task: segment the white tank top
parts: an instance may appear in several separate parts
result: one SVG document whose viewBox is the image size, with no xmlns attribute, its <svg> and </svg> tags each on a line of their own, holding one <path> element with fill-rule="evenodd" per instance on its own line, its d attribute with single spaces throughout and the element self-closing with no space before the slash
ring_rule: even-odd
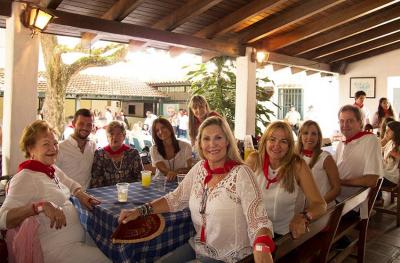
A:
<svg viewBox="0 0 400 263">
<path fill-rule="evenodd" d="M 314 165 L 312 169 L 312 174 L 315 182 L 323 198 L 327 192 L 331 189 L 331 186 L 329 182 L 328 176 L 323 166 L 325 160 L 329 155 L 330 157 L 330 153 L 323 151 L 319 156 L 317 161 Z M 307 164 L 307 165 L 310 163 L 311 159 L 310 157 L 303 156 L 303 158 Z"/>
<path fill-rule="evenodd" d="M 282 235 L 289 233 L 289 224 L 293 217 L 296 212 L 301 212 L 304 207 L 304 201 L 298 200 L 299 196 L 299 187 L 297 183 L 295 183 L 295 189 L 293 193 L 289 193 L 283 188 L 279 182 L 270 184 L 269 189 L 266 189 L 266 180 L 263 172 L 256 175 L 256 180 L 261 189 L 263 202 L 267 212 L 269 219 L 272 220 L 274 233 Z M 269 172 L 271 180 L 272 178 L 273 170 L 269 166 Z"/>
</svg>

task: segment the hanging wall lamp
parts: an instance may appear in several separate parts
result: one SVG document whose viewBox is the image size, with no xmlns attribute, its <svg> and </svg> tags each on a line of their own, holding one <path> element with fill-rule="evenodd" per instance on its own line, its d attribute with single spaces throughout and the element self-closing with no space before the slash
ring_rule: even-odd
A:
<svg viewBox="0 0 400 263">
<path fill-rule="evenodd" d="M 38 33 L 41 32 L 46 29 L 46 28 L 51 21 L 55 16 L 45 9 L 37 6 L 35 5 L 27 4 L 27 6 L 24 12 L 22 13 L 21 18 L 22 22 L 24 26 L 31 29 L 32 31 L 32 37 Z"/>
</svg>

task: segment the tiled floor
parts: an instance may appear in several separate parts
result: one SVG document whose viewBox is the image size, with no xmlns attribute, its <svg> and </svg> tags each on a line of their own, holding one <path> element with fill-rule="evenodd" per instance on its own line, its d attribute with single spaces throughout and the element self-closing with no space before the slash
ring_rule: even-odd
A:
<svg viewBox="0 0 400 263">
<path fill-rule="evenodd" d="M 371 217 L 369 225 L 367 241 L 366 256 L 366 263 L 400 263 L 400 227 L 396 228 L 395 216 L 388 215 L 384 214 L 376 214 Z M 349 257 L 343 262 L 348 263 L 353 263 L 357 261 Z"/>
</svg>

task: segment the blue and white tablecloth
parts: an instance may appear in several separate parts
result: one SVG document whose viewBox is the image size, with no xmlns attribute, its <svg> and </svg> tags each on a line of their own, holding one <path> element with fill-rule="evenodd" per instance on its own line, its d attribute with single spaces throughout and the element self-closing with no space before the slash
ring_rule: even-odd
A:
<svg viewBox="0 0 400 263">
<path fill-rule="evenodd" d="M 73 197 L 72 201 L 79 212 L 80 220 L 84 227 L 95 241 L 99 248 L 110 258 L 115 262 L 153 262 L 158 258 L 167 253 L 186 243 L 190 237 L 194 236 L 195 232 L 192 223 L 189 210 L 185 210 L 175 213 L 167 213 L 163 214 L 165 221 L 165 228 L 163 233 L 159 236 L 149 241 L 133 244 L 112 244 L 111 240 L 111 236 L 118 224 L 117 220 L 121 209 L 130 209 L 153 200 L 168 193 L 157 188 L 154 183 L 148 188 L 143 188 L 140 183 L 133 183 L 129 185 L 128 199 L 127 203 L 122 204 L 117 202 L 117 191 L 115 186 L 88 189 L 87 192 L 102 201 L 100 205 L 95 207 L 91 213 L 82 207 L 77 199 Z M 176 187 L 176 183 L 167 183 L 165 191 L 171 191 Z"/>
</svg>

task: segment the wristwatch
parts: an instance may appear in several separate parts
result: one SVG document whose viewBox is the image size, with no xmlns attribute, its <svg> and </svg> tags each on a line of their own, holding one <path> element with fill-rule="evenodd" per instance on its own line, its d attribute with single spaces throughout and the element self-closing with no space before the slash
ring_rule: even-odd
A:
<svg viewBox="0 0 400 263">
<path fill-rule="evenodd" d="M 254 248 L 255 251 L 257 251 L 265 253 L 271 253 L 270 247 L 268 245 L 261 243 L 257 244 L 256 244 Z"/>
</svg>

